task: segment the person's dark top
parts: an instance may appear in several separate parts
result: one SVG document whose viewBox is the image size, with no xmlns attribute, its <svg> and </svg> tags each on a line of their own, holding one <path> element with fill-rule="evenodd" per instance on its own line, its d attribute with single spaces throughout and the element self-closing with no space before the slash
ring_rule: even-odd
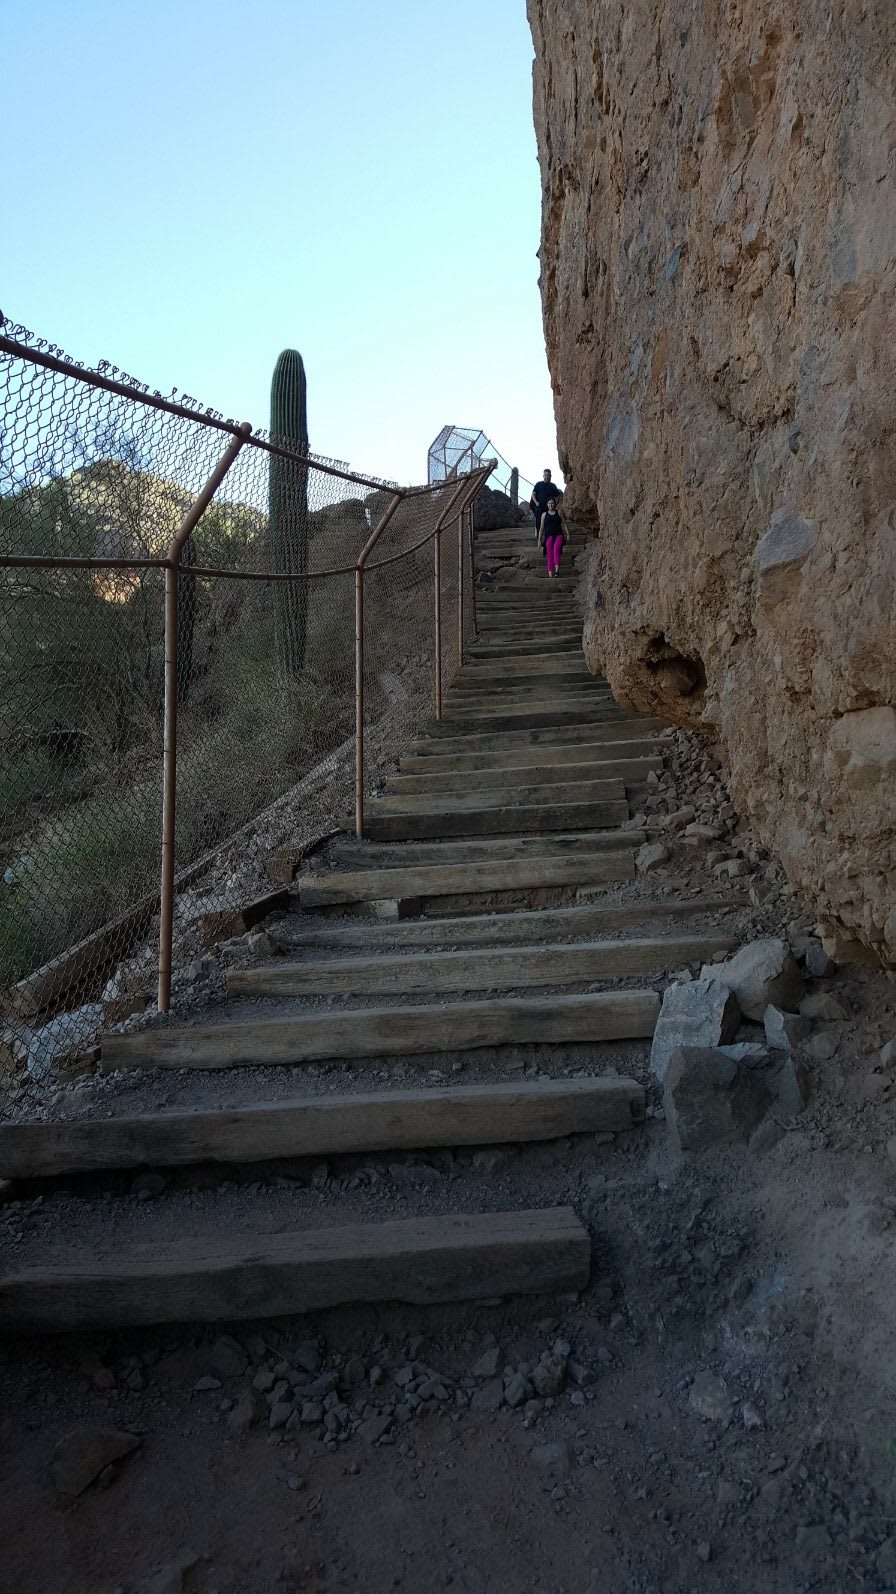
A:
<svg viewBox="0 0 896 1594">
<path fill-rule="evenodd" d="M 534 484 L 533 495 L 538 507 L 539 518 L 546 509 L 548 502 L 552 497 L 559 505 L 563 495 L 561 490 L 552 482 L 541 480 Z"/>
<path fill-rule="evenodd" d="M 563 530 L 562 521 L 560 515 L 556 513 L 552 513 L 545 511 L 541 524 L 541 530 L 545 538 L 552 536 L 563 535 Z"/>
</svg>

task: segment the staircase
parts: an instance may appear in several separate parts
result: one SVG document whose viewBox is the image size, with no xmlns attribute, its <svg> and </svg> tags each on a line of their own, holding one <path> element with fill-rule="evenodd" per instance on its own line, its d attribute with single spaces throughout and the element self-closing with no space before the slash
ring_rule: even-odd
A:
<svg viewBox="0 0 896 1594">
<path fill-rule="evenodd" d="M 623 827 L 640 788 L 659 763 L 656 720 L 625 714 L 584 665 L 569 548 L 561 577 L 547 581 L 530 532 L 514 529 L 479 537 L 478 635 L 447 698 L 444 715 L 406 749 L 383 794 L 369 803 L 366 841 L 342 833 L 294 880 L 288 913 L 272 928 L 281 954 L 265 965 L 231 970 L 228 1002 L 207 1020 L 106 1036 L 101 1067 L 119 1073 L 120 1089 L 100 1116 L 0 1127 L 0 1175 L 18 1178 L 92 1174 L 108 1184 L 107 1198 L 85 1199 L 76 1244 L 51 1238 L 6 1269 L 0 1281 L 0 1328 L 22 1331 L 275 1316 L 357 1301 L 445 1301 L 582 1289 L 590 1274 L 590 1239 L 572 1208 L 561 1204 L 499 1211 L 484 1173 L 481 1210 L 444 1210 L 425 1213 L 368 1195 L 368 1221 L 324 1201 L 291 1214 L 285 1227 L 255 1220 L 250 1198 L 243 1223 L 215 1217 L 213 1201 L 197 1216 L 186 1190 L 172 1188 L 151 1224 L 134 1201 L 118 1196 L 122 1172 L 213 1164 L 259 1168 L 257 1191 L 287 1159 L 350 1156 L 385 1160 L 412 1151 L 522 1143 L 582 1133 L 630 1134 L 645 1118 L 644 1088 L 619 1067 L 619 1058 L 651 1037 L 659 1008 L 656 978 L 733 945 L 717 928 L 718 901 L 651 899 L 633 886 L 640 833 Z M 152 1109 L 149 1096 L 168 1097 L 168 1080 L 179 1104 Z M 133 1081 L 141 1110 L 121 1116 Z"/>
</svg>

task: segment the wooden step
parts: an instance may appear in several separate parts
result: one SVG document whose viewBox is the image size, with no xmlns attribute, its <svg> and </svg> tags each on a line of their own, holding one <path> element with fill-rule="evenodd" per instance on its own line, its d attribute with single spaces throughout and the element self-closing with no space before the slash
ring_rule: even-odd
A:
<svg viewBox="0 0 896 1594">
<path fill-rule="evenodd" d="M 696 936 L 673 934 L 660 939 L 600 940 L 563 945 L 517 945 L 494 950 L 471 949 L 290 962 L 283 958 L 270 965 L 231 970 L 227 979 L 232 996 L 283 997 L 344 994 L 361 995 L 395 994 L 414 995 L 441 992 L 499 991 L 541 986 L 584 984 L 653 974 L 712 959 L 715 953 L 735 950 L 736 941 L 714 934 Z"/>
<path fill-rule="evenodd" d="M 633 783 L 646 780 L 648 773 L 662 768 L 662 760 L 656 757 L 577 762 L 569 760 L 547 762 L 543 765 L 494 766 L 471 771 L 463 769 L 451 774 L 445 768 L 410 772 L 403 771 L 387 780 L 387 791 L 394 795 L 428 793 L 449 795 L 468 791 L 473 787 L 480 792 L 504 788 L 515 775 L 526 788 L 599 782 Z"/>
<path fill-rule="evenodd" d="M 644 1090 L 633 1080 L 613 1076 L 427 1089 L 410 1089 L 341 1095 L 309 1096 L 216 1109 L 161 1112 L 131 1117 L 0 1125 L 0 1177 L 26 1179 L 127 1168 L 223 1163 L 253 1164 L 277 1159 L 545 1140 L 583 1132 L 621 1132 L 632 1128 L 644 1119 Z"/>
<path fill-rule="evenodd" d="M 465 864 L 425 865 L 420 867 L 361 870 L 300 877 L 296 884 L 299 904 L 305 910 L 390 899 L 426 899 L 438 896 L 465 895 L 544 887 L 579 886 L 631 879 L 634 874 L 634 853 L 625 847 L 613 848 L 603 852 L 583 853 L 569 857 L 526 856 L 492 862 L 486 860 Z"/>
<path fill-rule="evenodd" d="M 481 862 L 488 863 L 526 857 L 567 858 L 589 853 L 623 849 L 628 850 L 644 841 L 646 833 L 633 830 L 602 830 L 527 836 L 518 835 L 425 842 L 374 843 L 346 837 L 329 844 L 328 860 L 344 869 L 385 869 Z M 314 880 L 317 876 L 308 871 L 303 878 Z"/>
<path fill-rule="evenodd" d="M 452 687 L 443 697 L 443 713 L 445 717 L 457 718 L 469 715 L 485 715 L 535 707 L 554 706 L 586 711 L 593 703 L 602 709 L 615 703 L 611 693 L 585 675 L 581 681 L 574 683 L 547 681 L 520 687 L 501 683 L 481 689 Z"/>
<path fill-rule="evenodd" d="M 92 1245 L 79 1252 L 72 1246 L 45 1263 L 14 1262 L 0 1277 L 0 1329 L 6 1332 L 54 1332 L 167 1323 L 256 1320 L 300 1314 L 352 1303 L 398 1301 L 421 1305 L 515 1294 L 578 1291 L 588 1282 L 591 1242 L 572 1209 L 559 1207 L 534 1211 L 438 1216 L 359 1225 L 346 1224 L 265 1234 L 255 1230 L 189 1237 L 178 1234 L 154 1243 L 131 1239 L 103 1255 Z"/>
<path fill-rule="evenodd" d="M 438 947 L 512 945 L 597 937 L 611 933 L 632 934 L 639 925 L 670 919 L 675 925 L 682 919 L 733 912 L 742 905 L 739 901 L 697 898 L 601 905 L 582 905 L 515 912 L 471 914 L 459 917 L 417 918 L 371 924 L 359 919 L 348 925 L 341 921 L 309 923 L 298 920 L 286 927 L 286 952 L 325 947 L 335 950 L 347 948 L 378 949 L 424 946 Z"/>
<path fill-rule="evenodd" d="M 480 689 L 484 686 L 523 685 L 570 682 L 600 679 L 591 675 L 582 656 L 570 659 L 560 655 L 554 656 L 532 655 L 517 661 L 477 661 L 463 665 L 455 679 L 453 689 L 465 688 Z"/>
<path fill-rule="evenodd" d="M 666 722 L 648 716 L 613 719 L 588 716 L 573 724 L 524 727 L 516 726 L 497 735 L 472 728 L 453 729 L 444 722 L 429 721 L 426 735 L 409 745 L 408 752 L 419 755 L 431 752 L 447 758 L 457 753 L 493 752 L 512 747 L 562 746 L 577 743 L 615 742 L 630 737 L 639 737 L 664 728 Z"/>
<path fill-rule="evenodd" d="M 612 725 L 621 721 L 622 713 L 610 699 L 603 703 L 590 700 L 579 705 L 567 707 L 554 703 L 526 705 L 521 708 L 480 712 L 455 712 L 439 721 L 430 722 L 429 735 L 450 737 L 479 734 L 492 735 L 496 732 L 567 727 L 578 728 L 585 724 Z"/>
<path fill-rule="evenodd" d="M 530 660 L 535 658 L 550 657 L 561 659 L 580 659 L 584 658 L 580 633 L 569 641 L 540 643 L 537 639 L 528 638 L 522 642 L 510 643 L 490 642 L 483 640 L 470 644 L 465 653 L 464 658 L 472 663 L 480 661 L 489 662 Z"/>
<path fill-rule="evenodd" d="M 381 812 L 414 814 L 432 812 L 434 807 L 447 815 L 496 808 L 523 810 L 529 806 L 575 802 L 624 800 L 624 782 L 620 779 L 592 775 L 586 779 L 568 778 L 569 765 L 559 769 L 549 768 L 547 782 L 514 785 L 512 779 L 504 784 L 490 784 L 479 774 L 463 777 L 460 793 L 447 792 L 434 803 L 427 786 L 421 794 L 409 793 L 369 799 L 365 810 L 371 817 Z"/>
<path fill-rule="evenodd" d="M 583 666 L 572 672 L 536 672 L 526 677 L 505 676 L 497 678 L 457 676 L 446 696 L 464 706 L 473 706 L 477 699 L 499 699 L 503 701 L 527 701 L 534 697 L 553 699 L 564 699 L 570 696 L 577 697 L 589 692 L 605 697 L 613 697 L 604 679 L 591 675 Z"/>
<path fill-rule="evenodd" d="M 492 751 L 476 753 L 441 753 L 441 743 L 435 740 L 426 752 L 412 753 L 399 759 L 400 774 L 456 773 L 524 769 L 535 767 L 542 769 L 552 765 L 559 769 L 592 761 L 595 768 L 616 760 L 621 767 L 637 761 L 657 770 L 662 767 L 662 759 L 656 739 L 633 737 L 629 739 L 596 741 L 589 743 L 572 742 L 555 744 L 542 743 L 535 748 L 530 744 L 520 747 L 506 747 L 503 743 Z"/>
<path fill-rule="evenodd" d="M 551 1044 L 648 1037 L 653 1033 L 660 1001 L 653 991 L 625 990 L 544 999 L 510 998 L 397 1008 L 339 1009 L 280 1018 L 179 1029 L 172 1027 L 102 1037 L 101 1057 L 103 1068 L 190 1068 L 215 1069 L 304 1063 L 334 1059 L 427 1055 L 506 1045 Z"/>
<path fill-rule="evenodd" d="M 497 835 L 525 831 L 533 833 L 620 826 L 629 816 L 628 803 L 623 799 L 589 798 L 560 803 L 547 800 L 524 807 L 492 806 L 450 807 L 444 798 L 437 808 L 433 803 L 428 811 L 408 811 L 407 804 L 426 799 L 396 798 L 369 801 L 365 810 L 365 833 L 371 840 L 400 842 L 404 840 Z"/>
</svg>

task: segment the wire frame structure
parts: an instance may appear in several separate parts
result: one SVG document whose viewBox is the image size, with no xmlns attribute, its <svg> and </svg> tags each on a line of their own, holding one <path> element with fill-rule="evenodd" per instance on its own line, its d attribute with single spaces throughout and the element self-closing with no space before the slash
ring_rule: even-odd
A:
<svg viewBox="0 0 896 1594">
<path fill-rule="evenodd" d="M 341 462 L 309 454 L 179 396 L 156 393 L 110 366 L 89 370 L 22 328 L 5 322 L 0 346 L 0 1114 L 51 1113 L 95 1056 L 100 1033 L 135 1017 L 175 1009 L 185 987 L 187 901 L 221 902 L 246 849 L 279 835 L 350 826 L 363 835 L 365 800 L 407 731 L 441 710 L 441 698 L 473 626 L 471 504 L 493 467 L 487 458 L 461 475 L 407 487 L 353 472 Z"/>
<path fill-rule="evenodd" d="M 429 447 L 427 458 L 427 479 L 429 483 L 444 481 L 477 469 L 486 458 L 492 460 L 492 468 L 486 483 L 489 488 L 511 497 L 513 492 L 512 478 L 514 470 L 481 429 L 445 425 L 440 431 Z M 528 504 L 534 485 L 516 471 L 516 485 L 517 503 Z"/>
</svg>

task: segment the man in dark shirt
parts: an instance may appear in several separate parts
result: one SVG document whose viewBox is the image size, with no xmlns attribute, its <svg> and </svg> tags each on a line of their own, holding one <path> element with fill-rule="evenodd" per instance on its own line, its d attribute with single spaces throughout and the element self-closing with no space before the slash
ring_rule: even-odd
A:
<svg viewBox="0 0 896 1594">
<path fill-rule="evenodd" d="M 562 499 L 562 491 L 553 483 L 550 469 L 544 469 L 543 479 L 535 484 L 530 501 L 530 507 L 534 515 L 537 532 L 541 522 L 541 518 L 547 508 L 547 504 L 550 499 L 555 500 L 558 508 Z"/>
</svg>

